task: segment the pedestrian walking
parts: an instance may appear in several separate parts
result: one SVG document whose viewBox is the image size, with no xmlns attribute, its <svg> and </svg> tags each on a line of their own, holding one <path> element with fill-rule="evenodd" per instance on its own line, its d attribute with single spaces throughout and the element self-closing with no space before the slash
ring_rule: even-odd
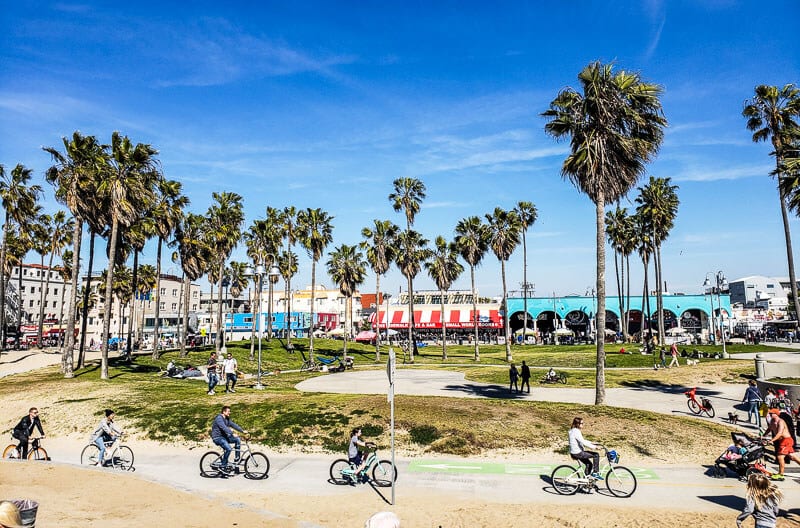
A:
<svg viewBox="0 0 800 528">
<path fill-rule="evenodd" d="M 751 379 L 748 383 L 748 388 L 747 388 L 742 401 L 744 403 L 748 403 L 748 423 L 751 423 L 751 417 L 755 415 L 758 428 L 761 430 L 761 416 L 759 409 L 762 401 L 763 401 L 755 380 Z"/>
<path fill-rule="evenodd" d="M 235 387 L 237 380 L 237 375 L 238 365 L 237 361 L 229 351 L 226 358 L 223 362 L 223 368 L 226 380 L 226 393 L 235 393 Z"/>
<path fill-rule="evenodd" d="M 659 354 L 660 362 L 660 366 L 661 368 L 665 368 L 667 367 L 666 362 L 666 351 L 664 347 L 661 347 L 660 350 Z"/>
<path fill-rule="evenodd" d="M 207 362 L 208 395 L 215 395 L 214 387 L 218 384 L 219 380 L 217 370 L 217 356 L 216 351 L 212 351 L 209 358 Z"/>
<path fill-rule="evenodd" d="M 527 392 L 530 393 L 530 382 L 529 382 L 531 375 L 529 367 L 524 360 L 522 361 L 521 370 L 521 383 L 520 392 L 527 386 Z"/>
<path fill-rule="evenodd" d="M 519 372 L 514 363 L 512 363 L 509 370 L 509 376 L 510 380 L 509 391 L 512 392 L 516 389 L 516 392 L 520 392 L 519 388 L 518 383 Z"/>
<path fill-rule="evenodd" d="M 678 357 L 678 351 L 676 343 L 672 343 L 670 353 L 671 351 L 671 361 L 669 365 L 670 369 L 673 366 L 677 367 L 679 366 Z"/>
</svg>

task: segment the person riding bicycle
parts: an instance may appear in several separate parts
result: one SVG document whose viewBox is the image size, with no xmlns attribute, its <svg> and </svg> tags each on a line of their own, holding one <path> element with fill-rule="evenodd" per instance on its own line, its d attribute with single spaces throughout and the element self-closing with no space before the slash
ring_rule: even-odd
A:
<svg viewBox="0 0 800 528">
<path fill-rule="evenodd" d="M 602 444 L 595 444 L 585 439 L 582 434 L 581 430 L 583 423 L 583 419 L 579 417 L 574 417 L 571 428 L 569 431 L 569 449 L 571 458 L 582 462 L 586 467 L 586 473 L 598 480 L 603 480 L 603 478 L 599 473 L 599 453 L 592 451 L 585 451 L 586 446 L 592 449 L 602 448 Z"/>
<path fill-rule="evenodd" d="M 359 450 L 359 446 L 366 449 L 366 442 L 361 439 L 362 431 L 360 427 L 356 427 L 351 431 L 350 440 L 348 448 L 348 461 L 356 468 L 354 472 L 357 475 L 363 470 L 367 459 L 365 451 Z"/>
<path fill-rule="evenodd" d="M 558 376 L 556 372 L 553 367 L 550 367 L 550 368 L 546 376 L 547 381 L 551 381 L 552 382 L 557 380 Z"/>
<path fill-rule="evenodd" d="M 45 436 L 39 416 L 38 408 L 33 407 L 29 409 L 28 415 L 24 416 L 14 428 L 11 435 L 20 442 L 18 448 L 22 460 L 27 459 L 29 438 L 35 428 L 37 428 L 42 438 Z"/>
<path fill-rule="evenodd" d="M 214 419 L 211 430 L 211 435 L 212 441 L 224 450 L 221 462 L 224 469 L 230 469 L 229 458 L 232 449 L 231 445 L 232 443 L 235 450 L 234 463 L 239 463 L 241 452 L 241 440 L 235 431 L 245 435 L 249 434 L 237 424 L 230 419 L 231 411 L 230 406 L 223 406 L 220 413 Z"/>
<path fill-rule="evenodd" d="M 114 422 L 115 412 L 110 409 L 105 409 L 104 414 L 106 415 L 101 420 L 99 424 L 92 434 L 91 441 L 95 443 L 99 449 L 99 454 L 98 459 L 95 465 L 105 465 L 105 461 L 106 443 L 111 443 L 121 436 L 123 432 Z"/>
</svg>

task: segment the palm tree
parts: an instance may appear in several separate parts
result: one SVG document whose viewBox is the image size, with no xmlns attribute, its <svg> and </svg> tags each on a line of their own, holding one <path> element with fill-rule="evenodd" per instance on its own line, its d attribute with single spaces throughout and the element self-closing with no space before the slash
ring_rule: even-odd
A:
<svg viewBox="0 0 800 528">
<path fill-rule="evenodd" d="M 72 229 L 72 219 L 67 217 L 65 211 L 57 211 L 50 219 L 48 246 L 49 258 L 44 291 L 49 291 L 50 281 L 50 273 L 53 267 L 53 260 L 56 254 L 60 254 L 68 242 Z M 43 297 L 40 303 L 39 320 L 39 324 L 37 334 L 38 342 L 41 346 L 42 340 L 45 302 Z"/>
<path fill-rule="evenodd" d="M 395 261 L 400 271 L 406 278 L 409 285 L 411 285 L 414 278 L 421 270 L 421 265 L 430 257 L 430 250 L 427 248 L 428 240 L 423 238 L 421 234 L 413 230 L 406 230 L 397 234 L 395 238 L 396 249 L 395 254 Z M 416 352 L 416 344 L 413 331 L 414 325 L 413 298 L 413 289 L 409 289 L 409 324 L 408 341 L 409 360 L 413 363 Z"/>
<path fill-rule="evenodd" d="M 528 229 L 534 224 L 537 219 L 538 212 L 534 204 L 529 201 L 519 201 L 514 209 L 521 223 L 521 229 L 523 248 L 523 291 L 524 293 L 523 298 L 524 311 L 523 340 L 527 332 L 529 314 L 527 310 L 528 292 L 529 284 L 527 278 L 527 251 L 526 234 Z"/>
<path fill-rule="evenodd" d="M 182 194 L 182 183 L 160 177 L 156 185 L 156 198 L 151 209 L 151 215 L 154 220 L 155 231 L 158 238 L 156 259 L 157 275 L 157 281 L 156 290 L 160 292 L 161 280 L 161 268 L 162 244 L 170 241 L 182 216 L 183 210 L 189 203 L 189 199 Z M 157 359 L 159 355 L 160 302 L 156 302 L 155 308 L 153 333 L 154 337 L 153 358 Z"/>
<path fill-rule="evenodd" d="M 112 135 L 108 170 L 102 172 L 97 187 L 98 194 L 106 204 L 110 222 L 109 266 L 105 284 L 105 299 L 112 299 L 114 264 L 117 258 L 118 230 L 127 228 L 137 217 L 138 212 L 147 208 L 142 206 L 154 200 L 153 187 L 156 179 L 158 164 L 156 157 L 158 151 L 149 145 L 140 143 L 134 145 L 129 138 L 115 131 Z M 108 379 L 108 352 L 111 317 L 111 302 L 105 302 L 104 309 L 102 341 L 101 379 Z"/>
<path fill-rule="evenodd" d="M 622 71 L 614 72 L 612 65 L 593 61 L 577 75 L 582 88 L 582 93 L 570 88 L 563 89 L 542 115 L 549 120 L 544 130 L 556 139 L 570 138 L 571 151 L 562 165 L 562 176 L 568 179 L 595 204 L 597 285 L 597 304 L 596 325 L 599 333 L 605 331 L 605 257 L 604 212 L 606 202 L 615 202 L 627 194 L 644 172 L 646 163 L 655 157 L 663 139 L 663 128 L 666 124 L 659 98 L 662 90 L 659 86 L 643 81 L 638 73 Z M 596 378 L 596 405 L 605 402 L 604 339 L 597 339 Z"/>
<path fill-rule="evenodd" d="M 431 252 L 430 259 L 425 262 L 424 265 L 429 275 L 434 281 L 439 289 L 440 295 L 442 334 L 442 359 L 447 360 L 446 337 L 445 292 L 451 287 L 453 282 L 463 273 L 464 269 L 462 265 L 458 262 L 458 248 L 455 242 L 448 242 L 442 236 L 438 236 L 435 240 L 435 249 Z"/>
<path fill-rule="evenodd" d="M 665 340 L 663 305 L 663 277 L 661 257 L 661 245 L 668 237 L 677 215 L 679 201 L 676 191 L 679 187 L 671 184 L 671 178 L 656 178 L 651 176 L 648 184 L 639 188 L 640 193 L 636 200 L 638 213 L 649 218 L 649 223 L 653 229 L 654 261 L 655 276 L 657 284 L 656 293 L 657 310 L 658 316 L 659 343 L 663 344 Z"/>
<path fill-rule="evenodd" d="M 32 171 L 21 164 L 17 164 L 7 177 L 4 167 L 0 164 L 0 198 L 5 212 L 2 236 L 3 245 L 0 249 L 0 269 L 5 269 L 6 250 L 5 241 L 8 233 L 12 225 L 21 226 L 27 223 L 33 216 L 37 201 L 42 191 L 40 185 L 29 185 Z M 5 281 L 0 279 L 0 340 L 0 351 L 5 348 L 6 338 L 5 303 Z"/>
<path fill-rule="evenodd" d="M 783 224 L 792 297 L 797 321 L 800 316 L 800 303 L 795 272 L 790 228 L 787 209 L 785 188 L 780 185 L 781 180 L 785 173 L 784 161 L 790 155 L 787 148 L 793 143 L 792 138 L 797 138 L 800 127 L 800 90 L 794 84 L 787 84 L 782 87 L 763 85 L 756 86 L 754 97 L 746 102 L 742 113 L 747 120 L 747 129 L 753 132 L 751 139 L 755 142 L 770 140 L 773 148 L 771 155 L 775 155 L 776 169 L 775 173 L 779 183 L 778 187 L 781 213 Z"/>
<path fill-rule="evenodd" d="M 219 296 L 217 324 L 217 348 L 224 348 L 224 330 L 222 316 L 222 291 L 225 263 L 238 243 L 241 236 L 241 229 L 244 219 L 242 197 L 235 193 L 229 192 L 215 193 L 211 194 L 216 203 L 210 207 L 207 215 L 209 219 L 209 234 L 216 266 L 218 271 L 219 287 Z"/>
<path fill-rule="evenodd" d="M 478 362 L 480 358 L 478 332 L 479 319 L 477 315 L 477 292 L 475 286 L 475 269 L 481 262 L 489 247 L 490 233 L 487 225 L 482 223 L 481 219 L 475 215 L 461 220 L 457 224 L 455 230 L 455 242 L 462 257 L 470 267 L 472 302 L 473 306 L 474 354 L 474 360 Z"/>
<path fill-rule="evenodd" d="M 201 277 L 212 256 L 212 249 L 207 243 L 206 230 L 208 226 L 206 217 L 190 213 L 185 215 L 177 227 L 176 234 L 181 265 L 184 275 L 184 305 L 188 307 L 191 283 Z M 184 336 L 188 335 L 189 318 L 187 309 L 184 314 L 183 327 Z M 180 342 L 180 357 L 186 357 L 185 338 Z"/>
<path fill-rule="evenodd" d="M 6 266 L 3 270 L 2 280 L 6 282 L 10 280 L 10 276 L 13 268 L 17 266 L 20 270 L 23 264 L 25 256 L 34 246 L 34 234 L 35 224 L 30 221 L 21 226 L 15 226 L 8 232 L 4 243 L 7 245 Z M 22 301 L 17 304 L 17 309 L 14 320 L 18 330 L 16 334 L 15 343 L 18 349 L 20 345 L 21 334 L 19 327 L 23 321 L 23 310 Z M 22 282 L 22 274 L 18 274 L 18 280 L 17 291 L 21 292 L 23 287 Z M 35 206 L 35 210 L 38 217 L 39 206 Z"/>
<path fill-rule="evenodd" d="M 327 265 L 327 271 L 331 278 L 339 287 L 340 291 L 346 298 L 345 308 L 344 356 L 347 354 L 347 342 L 350 332 L 348 320 L 348 314 L 352 309 L 352 297 L 357 287 L 364 282 L 366 275 L 366 263 L 362 254 L 357 247 L 343 244 L 330 253 Z"/>
<path fill-rule="evenodd" d="M 107 155 L 104 146 L 100 144 L 94 136 L 83 136 L 79 131 L 73 133 L 72 139 L 62 138 L 64 154 L 49 146 L 43 149 L 50 154 L 55 164 L 46 171 L 46 180 L 56 188 L 55 196 L 57 200 L 67 206 L 74 218 L 74 227 L 72 241 L 71 286 L 68 307 L 75 307 L 78 293 L 78 280 L 80 273 L 80 253 L 86 201 L 88 194 L 86 190 L 97 178 L 99 172 L 105 169 L 107 162 Z M 61 371 L 66 379 L 74 376 L 73 369 L 75 334 L 76 310 L 70 309 L 68 314 L 62 351 Z"/>
<path fill-rule="evenodd" d="M 306 250 L 312 261 L 312 270 L 310 320 L 309 347 L 310 359 L 314 360 L 313 336 L 315 325 L 314 317 L 315 313 L 316 264 L 322 256 L 326 248 L 333 240 L 332 236 L 333 228 L 332 221 L 334 217 L 318 208 L 314 209 L 308 208 L 298 212 L 297 217 L 298 236 L 301 244 Z"/>
<path fill-rule="evenodd" d="M 426 198 L 426 189 L 424 183 L 420 180 L 408 177 L 394 179 L 393 186 L 393 191 L 388 197 L 395 212 L 403 211 L 406 219 L 406 241 L 411 242 L 410 234 L 416 215 L 420 210 L 422 201 Z M 419 263 L 416 264 L 417 271 L 412 274 L 404 274 L 407 279 L 409 306 L 408 310 L 409 316 L 408 343 L 412 362 L 417 349 L 414 334 L 413 299 L 413 278 L 419 271 Z M 402 259 L 410 265 L 411 256 L 406 255 Z M 409 245 L 407 249 L 414 250 L 413 245 Z"/>
<path fill-rule="evenodd" d="M 126 237 L 130 246 L 134 253 L 132 273 L 132 288 L 135 298 L 139 298 L 143 295 L 140 290 L 139 284 L 140 280 L 140 273 L 139 256 L 143 250 L 146 243 L 150 237 L 155 236 L 155 223 L 152 216 L 148 214 L 137 219 L 137 221 L 129 227 L 126 233 Z M 126 361 L 130 362 L 132 358 L 132 353 L 134 337 L 133 332 L 136 319 L 136 304 L 134 299 L 131 315 L 129 322 L 126 343 Z M 149 293 L 152 288 L 148 288 L 144 293 Z M 136 336 L 137 341 L 141 338 L 141 334 Z"/>
<path fill-rule="evenodd" d="M 291 293 L 290 286 L 292 277 L 298 273 L 298 258 L 296 254 L 288 250 L 280 253 L 277 259 L 277 265 L 281 276 L 284 280 L 285 288 L 285 302 L 287 306 L 285 325 L 285 329 L 287 340 L 286 348 L 291 351 L 292 349 L 289 339 L 291 332 L 290 305 L 290 297 Z"/>
<path fill-rule="evenodd" d="M 645 348 L 655 354 L 655 349 L 651 350 L 652 340 L 652 313 L 650 304 L 649 285 L 649 263 L 651 258 L 655 251 L 654 230 L 651 220 L 648 216 L 640 214 L 637 212 L 634 216 L 634 224 L 635 236 L 637 241 L 636 248 L 642 260 L 644 272 L 643 288 L 641 308 L 642 316 L 642 324 L 640 328 L 640 332 Z M 645 337 L 645 320 L 647 324 L 647 337 Z"/>
<path fill-rule="evenodd" d="M 363 228 L 361 232 L 365 240 L 358 245 L 365 251 L 367 261 L 376 276 L 376 337 L 375 341 L 376 351 L 376 362 L 380 362 L 380 336 L 379 319 L 381 301 L 380 284 L 380 277 L 385 274 L 396 257 L 395 238 L 400 228 L 388 220 L 374 220 L 373 228 Z M 388 321 L 388 312 L 386 316 Z"/>
<path fill-rule="evenodd" d="M 608 239 L 614 251 L 614 258 L 618 295 L 618 303 L 620 307 L 620 325 L 622 329 L 623 341 L 627 343 L 628 339 L 628 319 L 630 290 L 629 286 L 630 280 L 630 266 L 629 259 L 630 255 L 636 248 L 636 241 L 634 230 L 633 217 L 628 215 L 626 209 L 618 206 L 615 211 L 606 213 L 605 222 Z M 626 275 L 626 266 L 628 283 L 627 288 L 625 283 Z M 626 303 L 626 290 L 628 294 Z"/>
<path fill-rule="evenodd" d="M 503 320 L 505 340 L 506 356 L 507 363 L 512 361 L 510 328 L 509 330 L 509 317 L 507 303 L 507 289 L 505 269 L 505 264 L 513 253 L 520 241 L 520 236 L 523 229 L 521 220 L 514 210 L 508 211 L 496 207 L 493 213 L 485 215 L 490 235 L 489 246 L 501 264 L 501 273 L 503 292 L 503 305 L 504 315 Z"/>
<path fill-rule="evenodd" d="M 53 218 L 47 214 L 42 214 L 37 216 L 31 224 L 29 232 L 32 239 L 33 245 L 32 249 L 39 255 L 40 259 L 39 289 L 40 293 L 39 306 L 40 307 L 37 324 L 37 347 L 42 348 L 42 340 L 45 298 L 45 276 L 49 277 L 50 270 L 45 271 L 44 261 L 50 249 L 50 232 L 52 228 Z"/>
<path fill-rule="evenodd" d="M 285 301 L 286 303 L 286 349 L 292 351 L 294 346 L 291 343 L 292 332 L 291 325 L 291 279 L 297 272 L 297 265 L 296 256 L 292 250 L 297 240 L 297 212 L 295 206 L 286 206 L 281 212 L 279 218 L 281 230 L 286 241 L 286 254 L 295 256 L 293 264 L 290 257 L 286 264 L 286 271 L 289 273 L 284 275 L 282 267 L 282 275 L 285 281 L 286 293 Z"/>
</svg>

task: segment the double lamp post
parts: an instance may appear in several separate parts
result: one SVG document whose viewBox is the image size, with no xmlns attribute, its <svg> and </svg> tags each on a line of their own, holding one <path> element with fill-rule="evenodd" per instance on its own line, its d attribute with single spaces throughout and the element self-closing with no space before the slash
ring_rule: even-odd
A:
<svg viewBox="0 0 800 528">
<path fill-rule="evenodd" d="M 270 336 L 272 329 L 272 306 L 273 286 L 280 274 L 279 268 L 273 264 L 268 273 L 263 265 L 258 264 L 254 267 L 248 266 L 245 271 L 245 275 L 257 279 L 259 298 L 259 305 L 252 310 L 255 323 L 256 312 L 258 319 L 258 333 L 257 382 L 254 388 L 260 390 L 264 388 L 261 382 L 262 364 L 262 347 L 261 343 L 263 334 L 263 321 L 262 312 L 260 304 L 261 294 L 263 290 L 262 285 L 264 276 L 268 276 L 269 282 L 268 307 L 269 311 L 268 319 Z"/>
<path fill-rule="evenodd" d="M 722 357 L 727 359 L 729 356 L 726 347 L 726 340 L 724 324 L 724 320 L 721 301 L 722 290 L 728 287 L 726 278 L 722 270 L 715 273 L 711 272 L 707 272 L 703 286 L 706 290 L 710 289 L 712 302 L 711 301 L 712 313 L 712 328 L 713 326 L 714 315 L 713 296 L 715 292 L 717 296 L 718 306 L 718 314 L 720 337 L 723 349 Z M 713 276 L 714 282 L 709 278 L 709 276 Z"/>
</svg>

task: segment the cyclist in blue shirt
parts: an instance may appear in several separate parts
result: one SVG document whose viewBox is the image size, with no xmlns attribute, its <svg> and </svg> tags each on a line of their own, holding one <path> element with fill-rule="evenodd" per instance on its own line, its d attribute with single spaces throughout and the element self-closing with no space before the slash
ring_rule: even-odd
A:
<svg viewBox="0 0 800 528">
<path fill-rule="evenodd" d="M 229 457 L 232 449 L 231 445 L 232 443 L 235 450 L 234 462 L 238 463 L 240 458 L 241 448 L 241 440 L 235 431 L 246 435 L 247 431 L 244 430 L 237 424 L 230 419 L 231 411 L 230 406 L 223 406 L 220 414 L 216 416 L 213 422 L 211 432 L 211 437 L 214 443 L 222 448 L 224 452 L 221 461 L 224 468 L 229 469 Z"/>
</svg>

